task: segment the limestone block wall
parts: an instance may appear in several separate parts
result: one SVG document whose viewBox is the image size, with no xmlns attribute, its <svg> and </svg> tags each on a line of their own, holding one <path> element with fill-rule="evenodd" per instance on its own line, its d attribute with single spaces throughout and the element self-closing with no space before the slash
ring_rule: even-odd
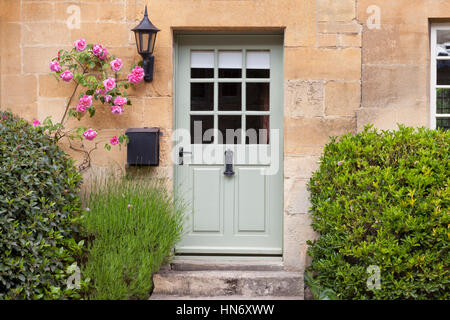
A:
<svg viewBox="0 0 450 320">
<path fill-rule="evenodd" d="M 430 24 L 437 21 L 442 22 L 450 22 L 450 2 L 442 0 L 358 0 L 357 7 L 357 19 L 364 27 L 362 41 L 362 101 L 361 108 L 358 112 L 358 131 L 366 124 L 371 123 L 382 129 L 395 129 L 398 122 L 411 126 L 429 126 L 430 110 L 429 92 L 430 74 L 430 37 L 429 32 Z M 380 28 L 369 28 L 366 22 L 373 12 L 367 12 L 367 8 L 372 5 L 376 5 L 380 11 Z"/>
<path fill-rule="evenodd" d="M 173 173 L 170 158 L 173 111 L 173 31 L 183 30 L 244 32 L 249 31 L 278 31 L 284 33 L 285 48 L 284 169 L 285 179 L 284 190 L 284 262 L 288 269 L 303 269 L 306 264 L 306 241 L 316 236 L 310 226 L 308 194 L 306 184 L 311 174 L 317 167 L 320 154 L 330 135 L 340 135 L 357 129 L 356 112 L 360 112 L 361 90 L 361 71 L 363 28 L 361 20 L 357 20 L 358 7 L 369 5 L 356 0 L 126 0 L 33 0 L 0 0 L 1 23 L 0 70 L 0 105 L 2 109 L 9 109 L 30 120 L 37 119 L 42 120 L 49 115 L 57 119 L 61 117 L 64 106 L 74 85 L 59 83 L 49 74 L 48 64 L 59 48 L 70 48 L 75 40 L 83 37 L 90 43 L 101 43 L 107 46 L 111 53 L 121 57 L 126 64 L 125 69 L 140 59 L 136 51 L 134 37 L 130 30 L 142 19 L 145 4 L 149 4 L 149 15 L 152 22 L 162 30 L 158 36 L 155 52 L 155 75 L 152 84 L 143 84 L 129 92 L 134 105 L 119 117 L 99 108 L 94 118 L 82 120 L 83 125 L 101 130 L 96 140 L 100 148 L 92 153 L 93 168 L 106 168 L 116 165 L 123 168 L 125 164 L 125 148 L 104 152 L 103 145 L 112 134 L 121 133 L 129 127 L 161 127 L 163 132 L 161 166 L 154 171 L 170 177 Z M 80 29 L 67 29 L 66 20 L 70 15 L 66 9 L 71 5 L 79 6 L 81 15 Z M 80 156 L 68 150 L 76 159 Z M 75 126 L 76 120 L 68 125 Z"/>
</svg>

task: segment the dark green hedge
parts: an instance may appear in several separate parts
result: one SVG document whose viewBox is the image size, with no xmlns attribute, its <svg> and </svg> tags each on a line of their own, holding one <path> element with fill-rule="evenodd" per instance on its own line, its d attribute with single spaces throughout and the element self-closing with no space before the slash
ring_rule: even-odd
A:
<svg viewBox="0 0 450 320">
<path fill-rule="evenodd" d="M 325 148 L 319 171 L 315 172 L 309 183 L 312 206 L 313 226 L 321 237 L 313 243 L 308 252 L 313 259 L 309 270 L 322 287 L 334 290 L 339 298 L 346 299 L 450 299 L 449 247 L 450 163 L 450 132 L 436 131 L 423 128 L 415 129 L 400 126 L 396 131 L 377 131 L 368 127 L 357 135 L 348 134 L 338 139 L 334 138 Z M 369 266 L 379 266 L 381 289 L 367 287 L 368 277 L 374 274 L 367 271 Z"/>
<path fill-rule="evenodd" d="M 71 159 L 38 127 L 34 128 L 25 121 L 14 116 L 10 113 L 0 111 L 0 278 L 0 299 L 46 299 L 75 298 L 79 297 L 76 289 L 67 290 L 67 279 L 70 275 L 67 269 L 75 261 L 74 256 L 80 252 L 81 243 L 77 244 L 73 237 L 77 232 L 77 218 L 81 205 L 78 194 L 81 181 L 81 176 L 76 170 Z"/>
</svg>

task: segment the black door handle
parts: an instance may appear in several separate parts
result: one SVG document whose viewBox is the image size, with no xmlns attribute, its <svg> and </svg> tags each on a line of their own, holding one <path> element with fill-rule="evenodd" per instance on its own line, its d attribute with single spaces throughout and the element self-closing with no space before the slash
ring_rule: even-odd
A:
<svg viewBox="0 0 450 320">
<path fill-rule="evenodd" d="M 184 154 L 192 154 L 192 152 L 188 152 L 184 151 L 184 149 L 185 148 L 181 147 L 179 149 L 179 165 L 183 165 L 184 163 L 184 159 L 183 161 Z"/>
</svg>

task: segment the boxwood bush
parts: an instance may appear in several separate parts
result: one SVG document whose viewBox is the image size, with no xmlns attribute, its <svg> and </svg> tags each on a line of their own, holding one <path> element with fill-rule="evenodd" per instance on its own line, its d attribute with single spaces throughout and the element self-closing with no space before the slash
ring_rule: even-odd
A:
<svg viewBox="0 0 450 320">
<path fill-rule="evenodd" d="M 314 230 L 320 233 L 318 240 L 310 243 L 309 254 L 312 258 L 312 263 L 308 270 L 314 277 L 314 281 L 324 288 L 333 290 L 340 299 L 450 299 L 449 251 L 450 159 L 450 132 L 437 131 L 424 128 L 416 129 L 401 126 L 395 131 L 378 131 L 368 126 L 363 132 L 355 135 L 347 134 L 339 139 L 335 138 L 325 147 L 319 170 L 312 175 L 309 185 Z M 372 282 L 376 276 L 372 271 L 378 269 L 380 273 L 379 287 Z"/>
<path fill-rule="evenodd" d="M 0 112 L 0 280 L 0 299 L 54 299 L 79 297 L 78 289 L 67 289 L 67 281 L 74 269 L 75 256 L 80 253 L 82 244 L 75 241 L 74 236 L 77 232 L 77 215 L 80 211 L 79 187 L 81 182 L 81 176 L 76 170 L 71 159 L 44 133 L 42 128 L 32 126 L 25 121 L 14 116 L 9 112 Z"/>
</svg>

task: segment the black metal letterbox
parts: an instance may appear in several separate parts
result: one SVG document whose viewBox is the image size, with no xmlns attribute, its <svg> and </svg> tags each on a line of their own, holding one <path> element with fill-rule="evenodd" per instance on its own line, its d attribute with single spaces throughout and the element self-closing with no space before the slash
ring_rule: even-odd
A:
<svg viewBox="0 0 450 320">
<path fill-rule="evenodd" d="M 160 140 L 160 128 L 130 128 L 125 132 L 129 139 L 129 142 L 127 146 L 127 164 L 131 166 L 159 166 Z"/>
</svg>

